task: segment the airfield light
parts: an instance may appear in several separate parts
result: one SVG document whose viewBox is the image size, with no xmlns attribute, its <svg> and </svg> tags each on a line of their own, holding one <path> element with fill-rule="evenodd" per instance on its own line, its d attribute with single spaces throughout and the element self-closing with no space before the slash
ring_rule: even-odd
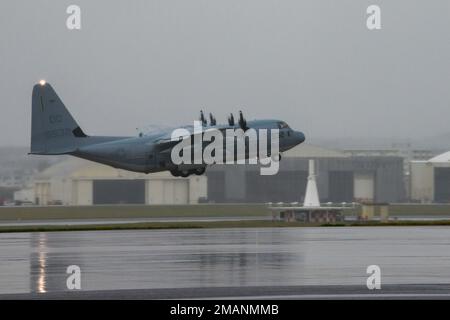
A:
<svg viewBox="0 0 450 320">
<path fill-rule="evenodd" d="M 42 87 L 43 86 L 46 84 L 46 81 L 44 80 L 40 80 L 39 83 Z"/>
</svg>

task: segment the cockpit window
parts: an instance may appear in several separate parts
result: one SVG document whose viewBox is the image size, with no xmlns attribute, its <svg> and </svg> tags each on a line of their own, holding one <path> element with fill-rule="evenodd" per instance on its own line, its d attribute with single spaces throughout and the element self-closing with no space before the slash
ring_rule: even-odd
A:
<svg viewBox="0 0 450 320">
<path fill-rule="evenodd" d="M 278 125 L 279 129 L 282 129 L 289 128 L 288 124 L 284 122 L 279 122 Z"/>
</svg>

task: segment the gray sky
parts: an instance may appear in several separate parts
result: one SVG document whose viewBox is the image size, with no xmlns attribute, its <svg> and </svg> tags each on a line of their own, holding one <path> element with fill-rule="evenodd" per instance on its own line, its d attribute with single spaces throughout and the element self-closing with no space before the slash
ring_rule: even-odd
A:
<svg viewBox="0 0 450 320">
<path fill-rule="evenodd" d="M 0 145 L 29 145 L 32 86 L 42 77 L 50 82 L 86 133 L 108 135 L 135 135 L 137 127 L 153 124 L 189 124 L 198 117 L 199 108 L 214 113 L 219 122 L 224 122 L 228 112 L 243 110 L 248 118 L 276 118 L 286 120 L 292 127 L 304 131 L 309 139 L 333 137 L 390 138 L 415 138 L 450 132 L 450 1 L 372 0 L 203 0 L 63 1 L 49 0 L 19 1 L 5 0 L 0 2 Z M 82 8 L 82 30 L 70 32 L 66 27 L 66 7 L 75 3 Z M 382 31 L 369 31 L 366 27 L 366 7 L 371 4 L 381 5 Z"/>
</svg>

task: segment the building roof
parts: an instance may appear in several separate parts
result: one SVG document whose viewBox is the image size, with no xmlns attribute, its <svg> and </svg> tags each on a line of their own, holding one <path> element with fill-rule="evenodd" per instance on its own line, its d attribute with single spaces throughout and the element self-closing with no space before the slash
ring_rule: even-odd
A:
<svg viewBox="0 0 450 320">
<path fill-rule="evenodd" d="M 443 153 L 432 158 L 428 160 L 428 162 L 435 163 L 449 163 L 450 161 L 450 151 Z"/>
<path fill-rule="evenodd" d="M 315 146 L 308 144 L 303 143 L 283 153 L 283 157 L 307 158 L 346 158 L 351 156 L 336 150 Z"/>
<path fill-rule="evenodd" d="M 68 158 L 51 166 L 34 176 L 35 180 L 43 181 L 55 178 L 69 178 L 78 180 L 91 179 L 171 179 L 186 179 L 179 177 L 173 177 L 168 171 L 158 172 L 151 174 L 139 173 L 116 168 L 91 161 L 73 157 L 68 157 Z M 189 178 L 193 178 L 197 176 L 192 176 Z"/>
<path fill-rule="evenodd" d="M 51 166 L 40 172 L 35 175 L 35 179 L 43 180 L 58 176 L 68 176 L 78 169 L 86 165 L 89 161 L 71 157 L 66 159 Z"/>
</svg>

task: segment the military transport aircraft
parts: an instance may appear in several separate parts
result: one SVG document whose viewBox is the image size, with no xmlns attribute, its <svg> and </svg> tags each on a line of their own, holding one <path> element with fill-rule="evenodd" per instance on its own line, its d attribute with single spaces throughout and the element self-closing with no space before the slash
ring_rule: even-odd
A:
<svg viewBox="0 0 450 320">
<path fill-rule="evenodd" d="M 42 80 L 33 87 L 32 98 L 31 149 L 30 154 L 45 155 L 59 155 L 66 154 L 108 165 L 113 167 L 131 171 L 149 173 L 169 170 L 172 175 L 186 177 L 192 174 L 202 175 L 205 171 L 207 164 L 189 164 L 175 165 L 171 159 L 171 150 L 179 141 L 171 140 L 172 129 L 168 129 L 130 137 L 122 136 L 92 136 L 86 135 L 68 111 L 50 84 Z M 202 111 L 200 119 L 202 126 L 209 129 L 215 128 L 219 130 L 240 128 L 245 131 L 250 128 L 258 129 L 279 129 L 279 153 L 285 151 L 303 142 L 306 138 L 302 132 L 292 130 L 284 121 L 274 120 L 262 120 L 246 121 L 241 111 L 237 123 L 236 123 L 232 114 L 228 117 L 228 125 L 218 125 L 215 118 L 210 114 L 209 125 Z M 183 126 L 190 132 L 194 135 L 193 126 Z M 282 155 L 278 155 L 280 160 Z"/>
</svg>

